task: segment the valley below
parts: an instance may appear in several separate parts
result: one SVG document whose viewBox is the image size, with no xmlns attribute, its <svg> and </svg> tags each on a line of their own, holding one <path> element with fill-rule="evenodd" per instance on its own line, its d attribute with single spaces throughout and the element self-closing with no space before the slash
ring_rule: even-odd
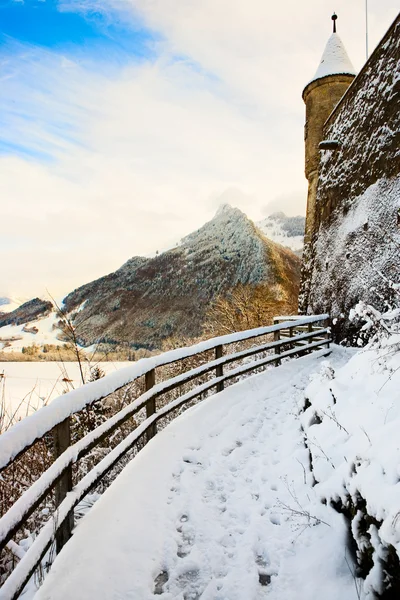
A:
<svg viewBox="0 0 400 600">
<path fill-rule="evenodd" d="M 82 385 L 78 362 L 63 363 L 59 362 L 32 362 L 0 362 L 0 417 L 4 418 L 5 428 L 10 421 L 15 421 L 31 414 L 65 392 L 78 388 Z M 130 362 L 108 362 L 102 362 L 99 366 L 105 375 L 131 364 Z M 83 364 L 85 380 L 90 378 L 90 372 L 88 366 Z"/>
</svg>

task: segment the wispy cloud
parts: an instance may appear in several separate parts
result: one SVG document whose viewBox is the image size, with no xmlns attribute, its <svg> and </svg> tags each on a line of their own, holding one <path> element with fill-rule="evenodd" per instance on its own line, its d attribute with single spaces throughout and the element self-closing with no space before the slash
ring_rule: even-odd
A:
<svg viewBox="0 0 400 600">
<path fill-rule="evenodd" d="M 0 159 L 0 197 L 5 200 L 2 215 L 2 231 L 21 241 L 19 249 L 0 242 L 2 253 L 2 278 L 12 290 L 27 293 L 47 287 L 65 290 L 114 269 L 133 254 L 150 252 L 172 244 L 212 215 L 218 195 L 231 186 L 264 196 L 266 191 L 282 174 L 278 163 L 264 167 L 271 136 L 268 123 L 251 118 L 230 102 L 218 88 L 220 84 L 185 60 L 173 61 L 161 56 L 157 62 L 135 65 L 120 70 L 112 79 L 97 72 L 91 72 L 52 53 L 36 50 L 20 60 L 18 68 L 8 79 L 2 93 L 5 118 L 0 127 L 3 144 L 20 143 L 24 150 L 13 157 L 5 155 Z M 242 207 L 251 213 L 257 210 L 242 193 Z M 27 269 L 27 258 L 35 264 L 35 270 Z M 51 161 L 37 161 L 43 155 L 51 157 Z"/>
<path fill-rule="evenodd" d="M 120 61 L 118 51 L 88 56 L 82 47 L 55 51 L 9 41 L 4 50 L 0 72 L 0 192 L 2 202 L 1 239 L 1 292 L 40 293 L 46 286 L 58 294 L 116 268 L 130 256 L 163 249 L 211 217 L 219 200 L 231 201 L 254 218 L 261 217 L 267 204 L 297 213 L 304 212 L 306 186 L 303 173 L 303 120 L 302 87 L 313 73 L 330 30 L 329 9 L 321 0 L 312 0 L 300 9 L 294 0 L 272 7 L 259 0 L 238 1 L 218 0 L 179 0 L 85 1 L 64 1 L 60 7 L 87 15 L 101 9 L 108 23 L 142 24 L 151 50 L 139 56 L 134 52 Z M 345 15 L 354 22 L 362 13 L 340 0 L 342 35 L 355 63 L 362 61 L 362 25 L 350 34 Z M 387 5 L 372 23 L 376 38 L 391 19 L 392 0 L 387 0 Z"/>
</svg>

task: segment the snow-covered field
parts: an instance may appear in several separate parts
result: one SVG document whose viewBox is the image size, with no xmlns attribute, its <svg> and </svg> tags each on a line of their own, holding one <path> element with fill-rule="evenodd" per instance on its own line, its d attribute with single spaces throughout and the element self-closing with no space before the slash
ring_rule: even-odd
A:
<svg viewBox="0 0 400 600">
<path fill-rule="evenodd" d="M 45 344 L 62 345 L 66 342 L 57 339 L 57 335 L 60 333 L 59 329 L 55 328 L 55 324 L 59 319 L 54 311 L 49 315 L 41 319 L 30 322 L 26 324 L 16 325 L 7 325 L 0 328 L 0 348 L 5 352 L 22 352 L 22 347 L 30 346 L 34 344 L 41 346 Z M 34 327 L 38 329 L 38 333 L 32 333 L 23 329 L 27 326 L 31 328 Z M 2 348 L 7 341 L 9 345 Z"/>
<path fill-rule="evenodd" d="M 345 556 L 345 525 L 342 517 L 328 506 L 321 504 L 317 491 L 311 485 L 308 456 L 298 418 L 298 409 L 304 402 L 304 391 L 312 374 L 321 369 L 324 362 L 316 353 L 248 379 L 203 402 L 185 413 L 151 441 L 123 472 L 78 526 L 72 539 L 57 558 L 43 586 L 35 596 L 36 600 L 94 600 L 132 599 L 149 600 L 156 595 L 166 600 L 311 600 L 322 597 L 326 600 L 352 600 L 357 598 L 353 580 Z M 330 361 L 337 368 L 348 360 L 348 352 L 337 349 Z"/>
<path fill-rule="evenodd" d="M 0 362 L 0 392 L 5 401 L 6 408 L 8 415 L 13 415 L 17 410 L 17 415 L 23 417 L 33 412 L 64 392 L 80 386 L 81 382 L 78 363 L 70 362 L 63 363 L 51 362 Z M 121 368 L 133 364 L 128 362 L 103 362 L 98 366 L 107 374 Z M 84 376 L 88 376 L 88 367 L 84 366 Z M 62 379 L 69 379 L 68 383 Z"/>
</svg>

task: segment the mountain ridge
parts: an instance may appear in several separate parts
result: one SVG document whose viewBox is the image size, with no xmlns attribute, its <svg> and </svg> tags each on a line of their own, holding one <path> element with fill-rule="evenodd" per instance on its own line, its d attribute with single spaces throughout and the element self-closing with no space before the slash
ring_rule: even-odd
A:
<svg viewBox="0 0 400 600">
<path fill-rule="evenodd" d="M 201 334 L 207 309 L 215 298 L 237 285 L 256 285 L 260 283 L 269 283 L 293 294 L 299 280 L 300 261 L 292 252 L 267 239 L 251 220 L 238 209 L 224 204 L 212 220 L 182 239 L 181 245 L 152 258 L 132 257 L 114 272 L 82 286 L 65 296 L 64 307 L 72 315 L 82 345 L 89 345 L 100 339 L 108 343 L 127 342 L 139 347 L 159 347 L 163 340 L 173 335 L 179 337 L 197 337 Z"/>
<path fill-rule="evenodd" d="M 80 344 L 87 346 L 99 341 L 114 345 L 120 344 L 151 349 L 160 348 L 167 337 L 176 337 L 183 340 L 202 335 L 208 309 L 217 297 L 226 296 L 236 285 L 253 286 L 268 284 L 278 295 L 295 297 L 300 275 L 300 261 L 290 250 L 267 238 L 257 225 L 237 208 L 225 204 L 220 206 L 215 216 L 201 227 L 184 237 L 179 245 L 150 257 L 135 256 L 130 258 L 115 271 L 78 287 L 64 297 L 62 308 L 75 325 Z M 7 314 L 0 314 L 8 328 L 0 331 L 9 339 L 14 333 L 20 338 L 19 345 L 30 345 L 38 336 L 27 334 L 21 324 L 33 325 L 29 332 L 34 333 L 42 316 L 39 309 L 34 315 L 30 302 Z M 274 230 L 286 240 L 297 240 L 298 229 L 284 230 L 290 217 L 277 213 L 269 218 Z M 57 345 L 64 338 L 60 331 L 62 324 L 54 313 L 46 327 L 46 343 L 51 343 L 51 336 Z M 44 309 L 48 312 L 48 302 L 42 301 Z"/>
</svg>

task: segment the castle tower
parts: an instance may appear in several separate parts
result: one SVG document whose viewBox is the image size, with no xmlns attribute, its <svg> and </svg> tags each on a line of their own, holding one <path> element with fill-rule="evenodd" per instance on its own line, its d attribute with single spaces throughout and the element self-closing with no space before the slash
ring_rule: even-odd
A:
<svg viewBox="0 0 400 600">
<path fill-rule="evenodd" d="M 311 242 L 315 227 L 316 196 L 318 179 L 318 172 L 320 156 L 319 145 L 323 138 L 323 130 L 324 124 L 332 111 L 340 100 L 355 77 L 355 72 L 342 41 L 336 31 L 336 13 L 332 16 L 333 24 L 333 32 L 328 41 L 317 70 L 313 78 L 305 87 L 302 96 L 306 106 L 305 141 L 305 174 L 308 181 L 308 190 L 305 241 L 306 244 Z"/>
</svg>

